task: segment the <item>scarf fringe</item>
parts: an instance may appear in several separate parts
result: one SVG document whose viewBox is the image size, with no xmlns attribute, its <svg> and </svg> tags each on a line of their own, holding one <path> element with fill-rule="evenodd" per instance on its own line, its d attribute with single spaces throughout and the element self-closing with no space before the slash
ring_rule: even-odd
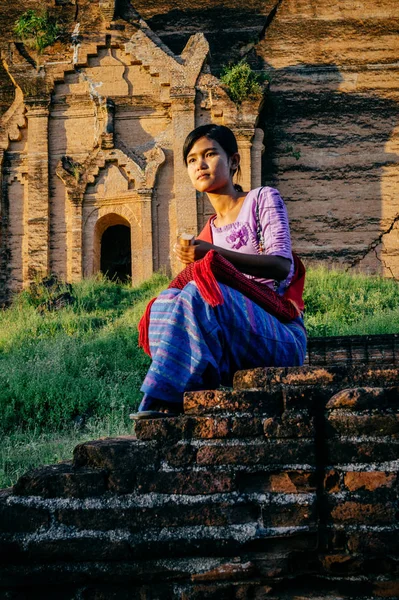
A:
<svg viewBox="0 0 399 600">
<path fill-rule="evenodd" d="M 156 297 L 152 298 L 147 305 L 143 315 L 140 320 L 138 326 L 138 330 L 139 334 L 138 343 L 139 347 L 143 348 L 144 352 L 151 357 L 151 353 L 149 343 L 149 333 L 150 314 L 152 306 L 156 299 Z"/>
<path fill-rule="evenodd" d="M 212 270 L 212 264 L 213 256 L 212 252 L 208 252 L 203 260 L 195 262 L 193 270 L 194 280 L 202 297 L 210 306 L 215 307 L 224 303 L 224 299 L 216 278 Z"/>
</svg>

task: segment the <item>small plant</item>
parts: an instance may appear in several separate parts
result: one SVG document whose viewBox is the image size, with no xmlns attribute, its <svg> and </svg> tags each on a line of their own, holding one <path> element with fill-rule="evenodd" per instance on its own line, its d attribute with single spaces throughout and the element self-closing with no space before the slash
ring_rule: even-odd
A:
<svg viewBox="0 0 399 600">
<path fill-rule="evenodd" d="M 48 46 L 54 43 L 61 33 L 59 25 L 54 17 L 50 16 L 47 11 L 38 11 L 30 9 L 22 14 L 15 22 L 14 33 L 23 40 L 30 46 L 40 53 Z"/>
<path fill-rule="evenodd" d="M 65 155 L 62 159 L 62 165 L 64 169 L 77 180 L 78 182 L 80 177 L 82 169 L 82 165 L 71 158 Z"/>
<path fill-rule="evenodd" d="M 297 160 L 299 160 L 301 156 L 301 154 L 300 150 L 294 150 L 293 146 L 288 144 L 287 144 L 284 150 L 285 152 L 285 153 L 289 154 L 294 158 Z"/>
<path fill-rule="evenodd" d="M 242 60 L 234 65 L 226 67 L 223 70 L 221 78 L 222 83 L 226 86 L 228 93 L 232 100 L 237 104 L 241 104 L 245 99 L 252 98 L 258 98 L 262 96 L 263 92 L 263 84 L 268 79 L 266 75 L 260 75 L 256 74 L 245 60 Z"/>
</svg>

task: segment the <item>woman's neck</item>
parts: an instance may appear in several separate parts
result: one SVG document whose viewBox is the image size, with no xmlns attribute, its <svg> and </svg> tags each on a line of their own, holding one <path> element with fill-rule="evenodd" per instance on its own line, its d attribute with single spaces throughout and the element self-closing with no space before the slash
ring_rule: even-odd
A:
<svg viewBox="0 0 399 600">
<path fill-rule="evenodd" d="M 216 217 L 213 223 L 217 226 L 220 226 L 232 223 L 236 220 L 244 200 L 247 194 L 244 192 L 239 192 L 234 187 L 226 192 L 212 193 L 208 193 L 208 198 L 216 213 Z"/>
</svg>

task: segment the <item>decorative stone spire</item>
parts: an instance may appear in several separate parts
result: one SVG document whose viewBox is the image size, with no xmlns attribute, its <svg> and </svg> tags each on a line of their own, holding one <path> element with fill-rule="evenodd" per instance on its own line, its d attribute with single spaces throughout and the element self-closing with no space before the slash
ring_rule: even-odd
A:
<svg viewBox="0 0 399 600">
<path fill-rule="evenodd" d="M 114 17 L 116 6 L 116 0 L 99 0 L 99 4 L 100 10 L 104 18 L 108 21 L 112 21 Z"/>
</svg>

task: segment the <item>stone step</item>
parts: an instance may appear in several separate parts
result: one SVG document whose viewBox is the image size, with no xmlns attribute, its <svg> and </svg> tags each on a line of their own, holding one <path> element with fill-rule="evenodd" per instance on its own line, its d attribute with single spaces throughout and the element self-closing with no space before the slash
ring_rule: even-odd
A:
<svg viewBox="0 0 399 600">
<path fill-rule="evenodd" d="M 260 368 L 236 372 L 233 385 L 236 390 L 261 389 L 271 392 L 282 386 L 324 386 L 339 388 L 373 386 L 391 387 L 399 385 L 399 366 L 379 366 L 362 364 L 358 365 L 327 366 L 291 367 L 278 368 L 276 367 Z"/>
<path fill-rule="evenodd" d="M 280 416 L 267 416 L 257 413 L 255 407 L 253 411 L 257 416 L 242 414 L 215 413 L 211 416 L 187 416 L 183 415 L 175 418 L 155 419 L 145 419 L 137 421 L 135 425 L 135 432 L 138 439 L 143 440 L 154 440 L 169 443 L 180 440 L 240 438 L 295 438 L 314 437 L 314 418 L 307 410 L 298 411 L 290 410 L 285 411 L 280 415 L 280 411 L 275 414 Z M 392 429 L 392 424 L 385 426 Z"/>
<path fill-rule="evenodd" d="M 72 465 L 72 460 L 54 465 L 46 466 L 31 470 L 19 478 L 13 489 L 14 494 L 21 496 L 39 496 L 43 498 L 67 497 L 76 498 L 99 496 L 103 494 L 107 491 L 106 471 L 102 469 L 86 467 L 76 468 Z"/>
<path fill-rule="evenodd" d="M 184 414 L 191 415 L 225 414 L 232 415 L 243 413 L 273 416 L 281 413 L 284 407 L 284 396 L 283 391 L 280 387 L 279 389 L 266 392 L 262 390 L 213 390 L 194 392 L 186 392 L 184 396 Z"/>
</svg>

